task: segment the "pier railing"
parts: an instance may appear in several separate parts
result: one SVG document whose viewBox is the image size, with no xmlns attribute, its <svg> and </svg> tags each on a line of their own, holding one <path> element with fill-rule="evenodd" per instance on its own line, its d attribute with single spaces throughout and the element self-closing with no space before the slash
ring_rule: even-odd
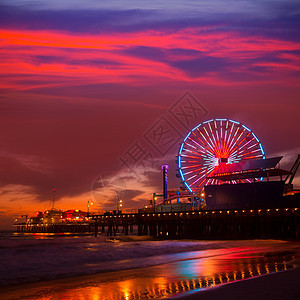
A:
<svg viewBox="0 0 300 300">
<path fill-rule="evenodd" d="M 127 235 L 133 232 L 133 226 L 137 227 L 137 231 L 138 235 L 148 235 L 156 237 L 169 238 L 185 238 L 208 239 L 253 239 L 257 238 L 268 239 L 288 239 L 299 240 L 300 216 L 298 208 L 275 208 L 270 209 L 227 210 L 192 211 L 186 212 L 145 213 L 93 215 L 95 236 L 100 232 L 110 236 L 114 236 L 119 232 Z"/>
<path fill-rule="evenodd" d="M 38 224 L 22 222 L 24 223 L 22 223 L 14 224 L 15 227 L 17 232 L 36 233 L 60 233 L 69 232 L 73 233 L 88 232 L 93 232 L 94 228 L 94 222 L 68 223 L 54 223 L 50 224 L 36 223 Z"/>
</svg>

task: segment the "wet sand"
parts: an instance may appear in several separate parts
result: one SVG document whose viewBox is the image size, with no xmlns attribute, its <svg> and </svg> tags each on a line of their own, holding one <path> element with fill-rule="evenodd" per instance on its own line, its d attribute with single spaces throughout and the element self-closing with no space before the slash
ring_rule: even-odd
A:
<svg viewBox="0 0 300 300">
<path fill-rule="evenodd" d="M 75 299 L 88 300 L 115 300 L 171 299 L 175 296 L 179 299 L 215 299 L 219 298 L 232 299 L 299 299 L 299 269 L 294 269 L 299 263 L 299 243 L 276 241 L 253 241 L 253 246 L 216 249 L 172 254 L 173 262 L 168 262 L 171 256 L 158 256 L 154 258 L 165 262 L 155 266 L 89 275 L 64 278 L 14 286 L 0 287 L 0 300 L 14 299 L 71 300 Z M 128 265 L 133 261 L 128 260 Z M 272 274 L 264 276 L 259 275 Z"/>
<path fill-rule="evenodd" d="M 206 299 L 204 300 L 225 299 L 261 300 L 293 300 L 300 299 L 300 269 L 299 267 L 295 269 L 262 276 L 241 281 L 231 282 L 233 283 L 218 286 L 190 294 L 181 295 L 176 297 L 172 297 L 171 299 L 185 300 Z"/>
<path fill-rule="evenodd" d="M 203 299 L 207 300 L 222 299 L 264 300 L 293 300 L 300 299 L 300 253 L 299 242 L 296 242 L 293 248 L 294 253 L 290 262 L 293 267 L 293 269 L 276 272 L 246 279 L 235 281 L 196 291 L 192 291 L 171 297 L 168 299 L 188 300 Z M 274 253 L 274 258 L 276 258 L 276 253 Z M 280 255 L 279 251 L 278 255 Z"/>
</svg>

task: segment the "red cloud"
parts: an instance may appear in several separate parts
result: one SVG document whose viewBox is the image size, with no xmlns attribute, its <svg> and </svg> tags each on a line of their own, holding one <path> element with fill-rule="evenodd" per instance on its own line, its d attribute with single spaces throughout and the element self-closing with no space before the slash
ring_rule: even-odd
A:
<svg viewBox="0 0 300 300">
<path fill-rule="evenodd" d="M 259 81 L 266 80 L 270 83 L 270 74 L 283 69 L 295 70 L 295 62 L 299 63 L 299 56 L 292 54 L 284 54 L 280 53 L 299 49 L 300 43 L 277 40 L 254 36 L 242 36 L 233 32 L 212 31 L 199 29 L 186 29 L 173 33 L 149 31 L 146 32 L 85 35 L 73 35 L 62 32 L 1 30 L 1 47 L 0 54 L 2 58 L 0 64 L 1 74 L 5 77 L 1 84 L 2 89 L 26 90 L 30 89 L 64 85 L 73 86 L 104 83 L 120 83 L 130 85 L 140 85 L 159 82 L 179 81 L 219 85 L 247 83 L 258 72 L 251 70 L 251 67 L 266 67 L 263 72 L 259 71 Z M 126 49 L 132 49 L 141 46 L 159 49 L 164 55 L 164 59 L 159 60 L 154 57 L 139 56 L 137 50 L 135 55 L 126 53 Z M 216 64 L 210 72 L 209 67 L 202 71 L 203 61 L 214 58 L 224 60 L 226 67 Z M 266 61 L 262 58 L 270 55 L 284 57 L 286 62 L 282 63 Z M 171 49 L 181 49 L 195 51 L 192 53 L 172 53 Z M 248 75 L 243 79 L 236 80 L 236 76 L 230 76 L 234 73 Z M 31 76 L 30 82 L 23 81 L 21 76 Z M 195 66 L 193 59 L 201 58 Z M 288 78 L 292 78 L 293 74 L 284 74 Z M 181 65 L 176 65 L 179 61 Z"/>
</svg>

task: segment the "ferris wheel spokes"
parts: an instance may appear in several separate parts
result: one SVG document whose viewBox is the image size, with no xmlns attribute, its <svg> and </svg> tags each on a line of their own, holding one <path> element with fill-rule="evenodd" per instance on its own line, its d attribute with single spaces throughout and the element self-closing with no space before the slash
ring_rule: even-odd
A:
<svg viewBox="0 0 300 300">
<path fill-rule="evenodd" d="M 179 173 L 183 182 L 190 191 L 194 193 L 202 189 L 205 184 L 212 183 L 217 184 L 221 183 L 217 179 L 209 180 L 205 179 L 210 175 L 224 169 L 224 166 L 244 160 L 258 158 L 265 158 L 264 152 L 261 144 L 258 139 L 250 129 L 241 123 L 227 119 L 212 119 L 196 126 L 192 131 L 188 133 L 180 147 L 178 158 Z"/>
</svg>

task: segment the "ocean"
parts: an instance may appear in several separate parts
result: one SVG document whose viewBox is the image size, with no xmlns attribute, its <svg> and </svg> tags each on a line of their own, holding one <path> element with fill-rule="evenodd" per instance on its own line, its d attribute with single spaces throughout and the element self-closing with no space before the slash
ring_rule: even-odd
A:
<svg viewBox="0 0 300 300">
<path fill-rule="evenodd" d="M 99 297 L 95 299 L 133 299 L 164 298 L 168 295 L 172 295 L 187 291 L 183 288 L 172 289 L 169 285 L 184 281 L 188 283 L 189 289 L 197 289 L 229 281 L 260 275 L 292 268 L 293 252 L 300 244 L 291 242 L 268 240 L 209 241 L 187 240 L 149 240 L 149 237 L 125 236 L 109 239 L 105 236 L 95 237 L 89 234 L 42 234 L 1 232 L 0 237 L 0 293 L 7 288 L 22 286 L 26 288 L 26 284 L 56 281 L 66 278 L 75 278 L 79 276 L 89 276 L 94 275 L 99 277 L 89 277 L 90 286 L 101 288 L 105 285 L 113 294 Z M 118 282 L 122 287 L 129 277 L 133 281 L 131 288 L 126 293 L 131 296 L 127 297 L 121 288 L 110 288 Z M 67 297 L 66 293 L 60 298 L 56 292 L 54 298 L 49 297 L 40 298 L 32 296 L 26 299 L 73 299 Z M 210 278 L 206 285 L 202 287 L 204 278 Z M 106 280 L 111 277 L 113 273 L 114 275 L 110 282 Z M 55 293 L 55 287 L 51 287 L 52 293 Z M 194 279 L 194 287 L 190 287 Z M 163 282 L 160 286 L 156 281 Z"/>
</svg>

